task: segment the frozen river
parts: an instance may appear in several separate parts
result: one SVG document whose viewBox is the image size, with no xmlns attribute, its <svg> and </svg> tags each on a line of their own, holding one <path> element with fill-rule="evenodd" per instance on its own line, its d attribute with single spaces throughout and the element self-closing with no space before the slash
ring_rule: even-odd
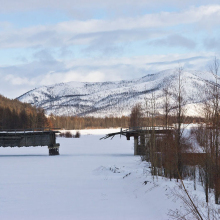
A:
<svg viewBox="0 0 220 220">
<path fill-rule="evenodd" d="M 170 208 L 175 208 L 179 204 L 173 201 L 167 193 L 169 188 L 175 182 L 163 181 L 157 180 L 153 181 L 146 163 L 142 162 L 139 156 L 133 156 L 133 140 L 127 141 L 125 137 L 120 138 L 116 137 L 111 140 L 98 140 L 104 135 L 98 134 L 89 135 L 85 133 L 80 139 L 70 138 L 57 138 L 57 143 L 60 143 L 60 156 L 48 156 L 48 151 L 47 147 L 14 148 L 0 148 L 0 219 L 11 220 L 9 219 L 24 220 L 43 219 L 64 220 L 68 219 L 75 220 L 125 220 L 168 219 L 167 214 Z"/>
</svg>

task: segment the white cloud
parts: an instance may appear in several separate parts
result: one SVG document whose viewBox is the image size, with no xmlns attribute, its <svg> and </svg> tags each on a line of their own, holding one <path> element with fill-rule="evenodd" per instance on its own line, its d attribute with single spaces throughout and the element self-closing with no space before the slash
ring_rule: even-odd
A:
<svg viewBox="0 0 220 220">
<path fill-rule="evenodd" d="M 79 0 L 81 1 L 75 0 L 54 0 L 52 3 L 51 0 L 36 0 L 38 1 L 22 0 L 19 1 L 15 0 L 11 0 L 3 1 L 5 0 L 0 0 L 1 6 L 1 12 L 16 11 L 20 11 L 42 9 L 56 9 L 69 11 L 71 10 L 75 11 L 79 11 L 83 9 L 87 11 L 92 10 L 96 8 L 106 9 L 115 11 L 115 14 L 118 10 L 120 11 L 127 10 L 143 8 L 147 7 L 148 8 L 157 8 L 163 6 L 172 6 L 178 8 L 185 7 L 189 5 L 208 4 L 215 4 L 220 2 L 217 0 L 184 0 L 186 1 L 166 0 L 122 0 L 118 1 L 118 0 L 105 1 L 101 0 Z"/>
<path fill-rule="evenodd" d="M 171 35 L 165 38 L 153 40 L 153 41 L 149 43 L 152 45 L 159 46 L 176 47 L 182 47 L 190 49 L 192 49 L 196 47 L 196 42 L 195 42 L 192 40 L 177 34 L 173 35 Z"/>
<path fill-rule="evenodd" d="M 10 75 L 6 75 L 3 80 L 4 81 L 9 82 L 12 86 L 21 85 L 30 84 L 28 85 L 33 85 L 35 84 L 28 79 L 28 78 L 16 76 L 12 74 L 8 74 Z"/>
<path fill-rule="evenodd" d="M 195 53 L 183 54 L 174 54 L 141 56 L 126 58 L 127 57 L 115 58 L 103 58 L 98 60 L 92 59 L 76 59 L 73 61 L 64 62 L 59 65 L 60 70 L 56 67 L 55 62 L 61 62 L 55 61 L 52 63 L 48 63 L 43 60 L 36 63 L 22 65 L 5 68 L 0 68 L 1 83 L 0 81 L 1 91 L 6 95 L 15 98 L 23 93 L 36 87 L 64 82 L 75 81 L 87 82 L 104 81 L 108 81 L 127 80 L 141 77 L 150 73 L 154 73 L 165 69 L 176 68 L 179 64 L 183 65 L 186 69 L 198 69 L 205 70 L 207 64 L 213 54 L 204 52 L 199 54 Z M 28 74 L 30 69 L 35 69 L 36 64 L 37 65 L 41 66 L 41 71 L 34 70 L 32 75 Z"/>
<path fill-rule="evenodd" d="M 128 79 L 136 78 L 165 69 L 174 68 L 180 63 L 186 68 L 195 69 L 204 69 L 208 61 L 213 54 L 208 49 L 212 49 L 216 47 L 218 38 L 213 37 L 217 42 L 210 42 L 207 37 L 212 29 L 216 30 L 220 23 L 220 4 L 214 5 L 217 1 L 202 1 L 146 0 L 114 0 L 110 1 L 96 0 L 91 1 L 87 0 L 75 1 L 64 0 L 61 2 L 44 0 L 33 1 L 25 0 L 17 1 L 10 0 L 2 2 L 0 11 L 26 10 L 44 8 L 52 9 L 77 10 L 84 13 L 105 9 L 117 13 L 118 9 L 120 16 L 106 16 L 105 19 L 95 19 L 91 17 L 84 19 L 75 19 L 51 25 L 41 25 L 24 28 L 18 28 L 7 22 L 0 23 L 2 30 L 0 33 L 0 49 L 15 48 L 20 48 L 24 51 L 29 47 L 33 57 L 29 56 L 26 62 L 19 65 L 10 65 L 0 68 L 1 82 L 0 80 L 1 91 L 6 95 L 14 98 L 31 89 L 44 85 L 48 85 L 56 83 L 74 81 L 102 81 Z M 127 45 L 133 44 L 135 49 L 140 46 L 139 42 L 143 43 L 141 45 L 155 49 L 148 53 L 143 50 L 138 55 L 126 54 L 125 50 Z M 175 12 L 171 11 L 164 12 L 161 7 L 155 12 L 150 14 L 144 7 L 155 7 L 165 5 L 169 8 L 169 3 L 174 6 Z M 161 49 L 161 45 L 166 45 L 170 50 L 171 46 L 179 49 L 186 48 L 188 53 L 179 52 L 173 53 L 167 50 L 157 52 L 157 48 Z M 199 32 L 203 34 L 204 38 L 207 38 L 205 46 L 199 49 L 199 42 L 194 38 Z M 135 11 L 137 7 L 142 8 L 142 13 L 136 12 L 124 15 L 121 11 L 126 10 Z M 76 57 L 73 56 L 69 57 L 73 50 Z M 154 45 L 149 46 L 149 42 L 155 42 Z M 187 7 L 193 4 L 196 6 Z M 197 52 L 193 52 L 196 47 Z M 81 53 L 78 57 L 77 52 Z"/>
<path fill-rule="evenodd" d="M 148 28 L 163 27 L 184 24 L 191 24 L 193 23 L 207 21 L 208 17 L 212 21 L 220 17 L 220 5 L 207 5 L 209 6 L 192 7 L 186 10 L 178 12 L 163 12 L 143 15 L 143 16 L 120 18 L 113 20 L 98 20 L 76 21 L 62 22 L 57 25 L 57 30 L 64 32 L 69 32 L 78 34 L 87 33 L 105 32 L 121 30 L 128 30 L 144 28 Z M 219 24 L 220 21 L 217 20 Z"/>
<path fill-rule="evenodd" d="M 83 82 L 98 82 L 103 81 L 107 78 L 102 71 L 87 71 L 83 70 L 79 71 L 75 70 L 77 71 L 57 72 L 52 72 L 45 74 L 42 78 L 42 76 L 35 77 L 34 80 L 38 86 L 48 85 L 55 84 L 62 82 L 68 82 L 72 81 Z"/>
<path fill-rule="evenodd" d="M 77 20 L 64 22 L 59 23 L 55 25 L 40 26 L 36 26 L 28 28 L 24 28 L 17 30 L 7 30 L 0 35 L 0 48 L 32 47 L 40 46 L 49 47 L 60 47 L 72 45 L 88 44 L 101 37 L 105 34 L 109 34 L 113 33 L 117 41 L 122 42 L 130 40 L 128 39 L 138 40 L 144 37 L 140 33 L 141 30 L 147 37 L 152 37 L 160 32 L 164 34 L 165 31 L 162 29 L 159 31 L 156 29 L 188 24 L 199 25 L 201 31 L 208 26 L 210 27 L 220 24 L 220 5 L 211 5 L 207 6 L 193 7 L 187 10 L 179 12 L 164 12 L 133 17 L 119 18 L 112 20 L 97 20 L 93 19 L 84 21 Z"/>
<path fill-rule="evenodd" d="M 6 68 L 0 68 L 0 76 L 2 80 L 0 82 L 1 92 L 8 97 L 15 98 L 30 90 L 40 86 L 72 81 L 90 82 L 101 81 L 107 81 L 128 80 L 145 76 L 145 75 L 167 69 L 176 68 L 179 64 L 183 65 L 185 69 L 190 69 L 207 70 L 207 65 L 210 60 L 216 54 L 203 52 L 204 53 L 173 54 L 139 56 L 127 58 L 128 57 L 114 58 L 103 58 L 98 60 L 94 59 L 76 59 L 73 61 L 64 62 L 59 65 L 60 71 L 56 66 L 54 69 L 54 63 L 48 63 L 44 61 L 39 61 L 38 63 L 26 64 Z M 41 66 L 41 71 L 34 70 L 32 75 L 28 74 L 30 69 L 35 69 L 36 64 Z M 60 63 L 58 61 L 53 61 Z"/>
</svg>

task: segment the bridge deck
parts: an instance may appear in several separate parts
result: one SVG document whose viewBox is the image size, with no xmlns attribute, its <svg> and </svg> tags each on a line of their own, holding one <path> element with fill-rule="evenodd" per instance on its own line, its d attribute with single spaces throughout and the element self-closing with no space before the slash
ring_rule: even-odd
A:
<svg viewBox="0 0 220 220">
<path fill-rule="evenodd" d="M 130 140 L 130 137 L 134 137 L 139 136 L 142 134 L 153 134 L 151 133 L 158 134 L 164 134 L 171 133 L 173 131 L 173 127 L 166 128 L 164 127 L 132 127 L 134 128 L 123 129 L 122 128 L 120 132 L 110 133 L 100 139 L 106 139 L 111 137 L 112 138 L 116 135 L 122 135 L 127 137 L 127 140 Z"/>
<path fill-rule="evenodd" d="M 166 134 L 171 134 L 173 131 L 173 127 L 165 128 L 167 127 L 132 127 L 134 128 L 124 129 L 123 131 L 122 127 L 120 132 L 110 133 L 100 139 L 106 139 L 111 137 L 112 138 L 116 135 L 121 135 L 126 136 L 127 140 L 130 140 L 130 137 L 134 137 L 134 155 L 141 155 L 142 153 L 141 147 L 145 145 L 145 137 L 149 135 L 155 134 L 156 136 Z M 138 144 L 138 140 L 140 139 L 141 144 Z M 141 138 L 138 138 L 139 137 Z"/>
<path fill-rule="evenodd" d="M 21 147 L 40 146 L 48 146 L 50 155 L 58 155 L 59 153 L 58 148 L 59 150 L 59 145 L 56 141 L 56 133 L 60 133 L 57 131 L 48 130 L 36 131 L 29 131 L 26 130 L 22 131 L 4 131 L 0 132 L 0 147 Z"/>
</svg>

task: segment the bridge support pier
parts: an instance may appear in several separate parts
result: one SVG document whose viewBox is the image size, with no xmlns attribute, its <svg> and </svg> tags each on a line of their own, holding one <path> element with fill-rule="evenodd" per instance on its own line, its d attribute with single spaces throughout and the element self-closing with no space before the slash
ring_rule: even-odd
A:
<svg viewBox="0 0 220 220">
<path fill-rule="evenodd" d="M 146 152 L 145 146 L 146 148 L 145 143 L 145 134 L 141 134 L 139 135 L 135 135 L 134 138 L 134 155 L 144 155 L 146 154 L 145 150 Z"/>
<path fill-rule="evenodd" d="M 135 135 L 134 138 L 134 155 L 138 155 L 138 136 Z"/>
<path fill-rule="evenodd" d="M 145 155 L 146 153 L 145 138 L 145 134 L 140 134 L 139 138 L 140 140 L 139 139 L 138 150 L 138 155 Z"/>
<path fill-rule="evenodd" d="M 50 156 L 55 155 L 59 155 L 59 144 L 54 144 L 56 145 L 48 146 L 49 152 L 49 154 Z"/>
</svg>

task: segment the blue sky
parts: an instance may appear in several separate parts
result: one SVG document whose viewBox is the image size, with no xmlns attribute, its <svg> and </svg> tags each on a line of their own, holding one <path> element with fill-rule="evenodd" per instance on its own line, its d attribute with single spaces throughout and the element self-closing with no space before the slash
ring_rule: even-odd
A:
<svg viewBox="0 0 220 220">
<path fill-rule="evenodd" d="M 206 0 L 194 1 L 186 0 L 182 2 L 174 0 L 122 0 L 118 1 L 88 0 L 75 1 L 65 0 L 43 0 L 34 1 L 26 0 L 8 0 L 4 2 L 0 0 L 1 5 L 0 14 L 0 73 L 1 79 L 0 84 L 1 88 L 0 93 L 10 98 L 15 98 L 28 91 L 40 86 L 69 81 L 100 81 L 130 79 L 136 78 L 165 69 L 176 68 L 180 63 L 185 69 L 208 70 L 207 66 L 214 56 L 219 56 L 220 43 L 220 3 L 216 0 L 204 1 Z"/>
</svg>

